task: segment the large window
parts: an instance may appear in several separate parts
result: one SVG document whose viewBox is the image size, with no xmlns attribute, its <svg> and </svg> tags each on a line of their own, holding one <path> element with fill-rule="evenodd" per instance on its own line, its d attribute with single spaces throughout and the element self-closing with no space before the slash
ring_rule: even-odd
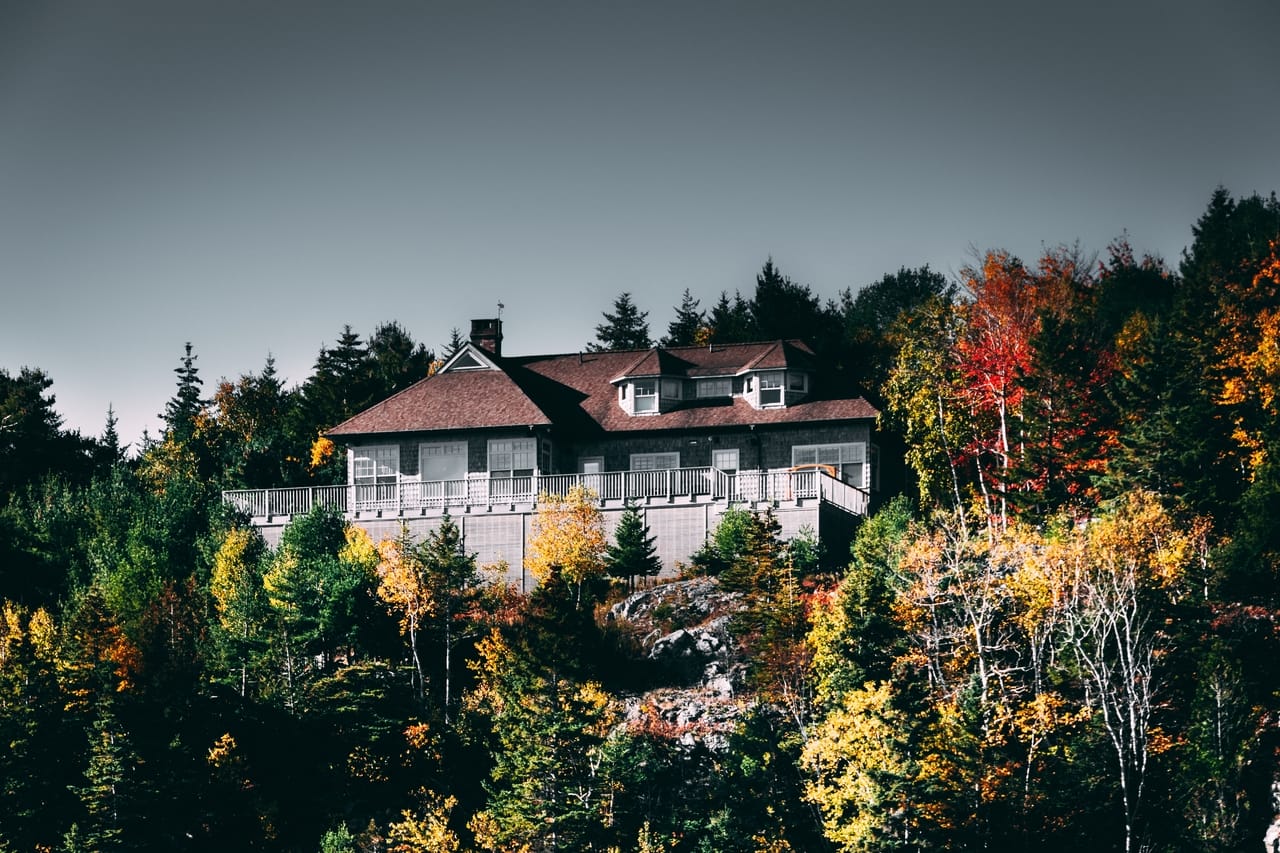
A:
<svg viewBox="0 0 1280 853">
<path fill-rule="evenodd" d="M 536 464 L 537 438 L 492 439 L 488 443 L 488 469 L 491 477 L 499 477 L 528 476 L 532 475 Z"/>
<path fill-rule="evenodd" d="M 784 374 L 780 372 L 760 374 L 759 402 L 760 406 L 781 405 L 783 401 L 783 386 Z"/>
<path fill-rule="evenodd" d="M 682 382 L 674 379 L 663 379 L 661 382 L 661 393 L 664 398 L 675 399 L 682 399 Z"/>
<path fill-rule="evenodd" d="M 815 465 L 831 466 L 842 480 L 857 487 L 866 488 L 870 486 L 866 462 L 866 445 L 862 443 L 843 443 L 818 445 L 792 446 L 792 466 Z"/>
<path fill-rule="evenodd" d="M 630 468 L 634 471 L 661 470 L 679 468 L 680 460 L 678 451 L 667 453 L 653 453 L 631 454 L 630 459 Z"/>
<path fill-rule="evenodd" d="M 353 463 L 352 468 L 353 484 L 360 485 L 393 484 L 397 482 L 399 470 L 399 445 L 394 445 L 358 447 L 353 450 Z"/>
<path fill-rule="evenodd" d="M 467 472 L 467 442 L 438 442 L 436 443 L 424 443 L 419 445 L 419 479 L 423 481 L 439 481 L 465 479 Z"/>
<path fill-rule="evenodd" d="M 721 449 L 713 450 L 712 455 L 712 467 L 724 472 L 732 474 L 739 470 L 739 450 L 735 448 L 733 449 Z"/>
<path fill-rule="evenodd" d="M 642 380 L 634 382 L 634 390 L 633 411 L 638 413 L 645 412 L 656 412 L 658 408 L 658 400 L 655 380 Z"/>
<path fill-rule="evenodd" d="M 714 378 L 712 379 L 699 379 L 696 384 L 696 395 L 700 398 L 732 397 L 732 378 Z"/>
</svg>

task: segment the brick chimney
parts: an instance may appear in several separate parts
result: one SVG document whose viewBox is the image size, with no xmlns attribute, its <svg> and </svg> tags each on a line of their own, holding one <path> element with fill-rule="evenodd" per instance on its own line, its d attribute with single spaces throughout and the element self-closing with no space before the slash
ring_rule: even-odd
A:
<svg viewBox="0 0 1280 853">
<path fill-rule="evenodd" d="M 501 356 L 501 348 L 503 336 L 501 319 L 472 319 L 471 324 L 470 341 L 473 345 L 486 351 L 496 356 Z"/>
</svg>

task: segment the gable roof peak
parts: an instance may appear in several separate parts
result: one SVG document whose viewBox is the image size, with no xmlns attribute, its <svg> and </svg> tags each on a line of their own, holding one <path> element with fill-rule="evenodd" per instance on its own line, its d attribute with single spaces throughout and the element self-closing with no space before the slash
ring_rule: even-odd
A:
<svg viewBox="0 0 1280 853">
<path fill-rule="evenodd" d="M 501 370 L 497 362 L 497 356 L 483 347 L 467 341 L 435 372 L 439 374 L 455 370 Z"/>
</svg>

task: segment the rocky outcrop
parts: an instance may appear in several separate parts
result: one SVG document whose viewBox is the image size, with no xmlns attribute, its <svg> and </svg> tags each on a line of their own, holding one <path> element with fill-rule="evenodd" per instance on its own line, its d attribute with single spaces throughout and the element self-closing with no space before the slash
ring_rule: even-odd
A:
<svg viewBox="0 0 1280 853">
<path fill-rule="evenodd" d="M 741 594 L 724 591 L 715 578 L 697 578 L 667 583 L 632 594 L 612 607 L 607 618 L 632 636 L 637 654 L 653 664 L 669 684 L 625 699 L 626 724 L 668 737 L 689 748 L 700 745 L 713 750 L 723 749 L 747 703 L 741 695 L 746 667 L 738 660 L 729 628 L 730 619 L 741 607 Z"/>
<path fill-rule="evenodd" d="M 619 625 L 625 623 L 643 655 L 682 686 L 698 686 L 726 696 L 733 695 L 735 680 L 740 683 L 742 667 L 734 662 L 732 639 L 729 632 L 729 620 L 741 607 L 741 594 L 723 591 L 715 578 L 696 578 L 664 584 L 635 593 L 612 607 L 608 618 Z"/>
</svg>

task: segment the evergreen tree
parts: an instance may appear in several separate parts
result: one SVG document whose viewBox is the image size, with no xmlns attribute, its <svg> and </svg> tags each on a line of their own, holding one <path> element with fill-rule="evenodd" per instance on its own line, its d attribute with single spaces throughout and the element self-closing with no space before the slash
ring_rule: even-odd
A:
<svg viewBox="0 0 1280 853">
<path fill-rule="evenodd" d="M 454 356 L 467 342 L 458 327 L 453 327 L 450 331 L 449 341 L 442 348 L 442 353 L 441 360 L 446 362 Z"/>
<path fill-rule="evenodd" d="M 683 292 L 681 303 L 675 310 L 675 317 L 669 324 L 667 334 L 662 341 L 662 345 L 666 347 L 688 346 L 696 344 L 699 332 L 704 328 L 705 314 L 699 307 L 699 301 L 693 298 L 688 287 Z"/>
<path fill-rule="evenodd" d="M 84 773 L 85 783 L 77 791 L 89 818 L 83 830 L 87 847 L 96 851 L 127 849 L 130 845 L 127 829 L 137 816 L 135 776 L 139 761 L 130 736 L 121 723 L 108 701 L 104 700 L 94 721 L 89 736 L 88 763 Z"/>
<path fill-rule="evenodd" d="M 662 563 L 656 552 L 655 538 L 650 536 L 650 532 L 639 509 L 633 503 L 628 505 L 619 520 L 615 535 L 615 542 L 608 547 L 605 557 L 606 569 L 611 576 L 626 580 L 629 589 L 634 589 L 636 577 L 654 577 L 661 571 Z"/>
<path fill-rule="evenodd" d="M 596 327 L 596 342 L 587 345 L 589 351 L 598 351 L 644 349 L 652 346 L 647 319 L 648 312 L 639 311 L 628 291 L 618 296 L 613 305 L 613 313 L 603 312 L 605 322 Z"/>
<path fill-rule="evenodd" d="M 54 381 L 41 370 L 23 367 L 16 377 L 0 367 L 0 501 L 51 472 L 78 481 L 86 480 L 91 473 L 94 447 L 92 442 L 81 438 L 78 432 L 63 432 L 61 416 L 54 410 L 55 396 L 47 393 Z"/>
<path fill-rule="evenodd" d="M 844 356 L 866 388 L 880 394 L 896 359 L 897 351 L 900 345 L 896 324 L 935 298 L 953 299 L 954 289 L 942 274 L 934 272 L 927 266 L 916 269 L 900 268 L 897 273 L 888 274 L 858 291 L 856 297 L 847 289 L 840 296 L 840 312 L 844 327 Z"/>
<path fill-rule="evenodd" d="M 411 335 L 398 323 L 393 321 L 379 325 L 369 339 L 367 348 L 371 381 L 368 391 L 369 397 L 359 408 L 364 408 L 428 376 L 436 356 L 423 344 L 414 342 Z"/>
<path fill-rule="evenodd" d="M 195 430 L 196 417 L 205 409 L 206 401 L 200 397 L 203 381 L 195 364 L 198 356 L 194 355 L 191 342 L 186 342 L 180 366 L 173 370 L 178 377 L 178 386 L 174 397 L 169 400 L 162 417 L 166 425 L 166 431 L 177 443 L 184 443 L 191 438 Z"/>
<path fill-rule="evenodd" d="M 722 291 L 718 300 L 707 316 L 707 324 L 710 329 L 710 341 L 717 343 L 740 343 L 755 340 L 754 327 L 750 304 L 743 299 L 740 293 L 736 291 L 731 301 L 726 291 Z"/>
<path fill-rule="evenodd" d="M 121 446 L 118 430 L 118 420 L 111 404 L 109 404 L 103 433 L 95 449 L 96 467 L 99 473 L 105 472 L 115 465 L 124 461 L 128 446 Z"/>
</svg>

